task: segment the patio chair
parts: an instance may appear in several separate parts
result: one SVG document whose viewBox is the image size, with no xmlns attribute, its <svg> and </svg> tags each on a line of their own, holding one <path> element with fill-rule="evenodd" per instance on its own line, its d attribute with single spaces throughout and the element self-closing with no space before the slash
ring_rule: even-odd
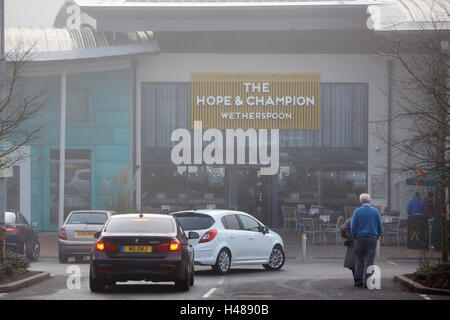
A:
<svg viewBox="0 0 450 320">
<path fill-rule="evenodd" d="M 283 206 L 282 209 L 283 219 L 283 223 L 284 229 L 289 229 L 289 224 L 292 222 L 296 223 L 295 224 L 295 229 L 298 230 L 299 228 L 299 222 L 298 218 L 296 214 L 296 208 Z"/>
<path fill-rule="evenodd" d="M 392 222 L 385 224 L 382 237 L 383 244 L 385 244 L 385 240 L 388 240 L 389 237 L 395 237 L 397 240 L 397 245 L 399 248 L 400 244 L 400 237 L 404 234 L 406 234 L 406 230 L 404 228 L 405 224 L 403 219 L 399 217 L 392 217 Z"/>
<path fill-rule="evenodd" d="M 340 226 L 343 222 L 344 217 L 340 216 L 335 223 L 326 224 L 325 227 L 321 230 L 322 232 L 325 236 L 326 243 L 328 243 L 328 238 L 327 234 L 331 234 L 335 235 L 336 239 L 336 244 L 340 244 L 340 233 L 339 228 Z"/>
<path fill-rule="evenodd" d="M 320 235 L 320 244 L 322 244 L 322 234 L 321 230 L 316 228 L 313 218 L 304 218 L 303 216 L 302 221 L 303 229 L 303 233 L 305 233 L 308 237 L 308 235 L 312 235 L 313 240 L 312 241 L 313 246 L 315 243 L 315 236 L 316 234 Z"/>
<path fill-rule="evenodd" d="M 352 217 L 354 212 L 357 208 L 355 207 L 348 206 L 344 206 L 345 218 L 348 219 Z"/>
</svg>

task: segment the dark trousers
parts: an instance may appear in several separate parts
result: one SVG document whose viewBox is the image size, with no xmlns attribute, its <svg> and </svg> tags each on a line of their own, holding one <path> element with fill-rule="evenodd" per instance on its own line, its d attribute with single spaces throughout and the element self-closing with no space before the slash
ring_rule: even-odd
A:
<svg viewBox="0 0 450 320">
<path fill-rule="evenodd" d="M 376 252 L 377 240 L 376 238 L 368 237 L 361 237 L 355 239 L 355 255 L 356 261 L 354 277 L 356 284 L 365 284 L 370 274 L 367 273 L 367 268 L 374 264 L 374 260 Z"/>
</svg>

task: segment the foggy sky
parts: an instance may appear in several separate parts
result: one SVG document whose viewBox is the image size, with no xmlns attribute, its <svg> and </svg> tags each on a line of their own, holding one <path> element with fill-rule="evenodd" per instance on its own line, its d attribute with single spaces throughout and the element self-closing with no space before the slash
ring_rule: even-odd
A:
<svg viewBox="0 0 450 320">
<path fill-rule="evenodd" d="M 51 27 L 58 12 L 65 0 L 5 0 L 5 26 L 18 26 Z"/>
</svg>

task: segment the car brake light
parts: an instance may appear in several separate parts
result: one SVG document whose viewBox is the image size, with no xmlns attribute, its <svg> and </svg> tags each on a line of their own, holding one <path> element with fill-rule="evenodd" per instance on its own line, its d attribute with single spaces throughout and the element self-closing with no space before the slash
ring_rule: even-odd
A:
<svg viewBox="0 0 450 320">
<path fill-rule="evenodd" d="M 205 233 L 200 240 L 199 243 L 204 243 L 212 241 L 216 236 L 218 231 L 215 229 L 211 230 L 210 230 Z"/>
<path fill-rule="evenodd" d="M 9 233 L 18 233 L 20 230 L 18 228 L 10 226 L 7 226 L 6 228 L 6 232 Z"/>
<path fill-rule="evenodd" d="M 173 240 L 167 243 L 161 243 L 157 245 L 157 250 L 160 251 L 177 251 L 181 249 L 181 243 L 177 240 Z"/>
<path fill-rule="evenodd" d="M 116 244 L 106 243 L 102 240 L 100 240 L 95 243 L 95 250 L 100 251 L 110 251 L 112 252 L 117 251 L 118 247 Z"/>
<path fill-rule="evenodd" d="M 61 228 L 59 231 L 59 238 L 62 240 L 67 240 L 67 236 L 65 228 Z"/>
</svg>

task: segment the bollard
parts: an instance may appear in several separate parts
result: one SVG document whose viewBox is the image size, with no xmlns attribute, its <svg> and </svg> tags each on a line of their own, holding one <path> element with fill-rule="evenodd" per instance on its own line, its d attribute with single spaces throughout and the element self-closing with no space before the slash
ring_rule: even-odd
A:
<svg viewBox="0 0 450 320">
<path fill-rule="evenodd" d="M 377 239 L 376 252 L 376 259 L 379 259 L 380 257 L 380 239 Z"/>
<path fill-rule="evenodd" d="M 302 256 L 303 260 L 306 260 L 306 256 L 307 252 L 306 251 L 306 247 L 307 237 L 305 233 L 303 233 L 301 237 L 302 247 Z"/>
</svg>

